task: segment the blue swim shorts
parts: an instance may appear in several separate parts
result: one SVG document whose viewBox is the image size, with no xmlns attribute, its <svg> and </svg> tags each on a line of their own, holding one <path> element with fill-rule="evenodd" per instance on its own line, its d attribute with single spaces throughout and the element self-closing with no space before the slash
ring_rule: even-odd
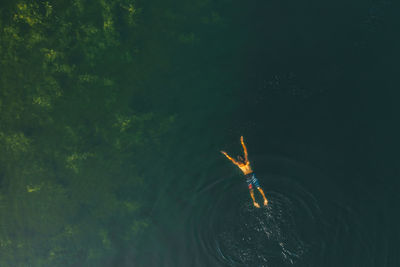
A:
<svg viewBox="0 0 400 267">
<path fill-rule="evenodd" d="M 260 187 L 260 185 L 258 179 L 256 178 L 254 173 L 251 173 L 245 176 L 247 185 L 248 185 L 248 188 L 251 189 L 253 188 L 253 184 L 256 188 Z"/>
</svg>

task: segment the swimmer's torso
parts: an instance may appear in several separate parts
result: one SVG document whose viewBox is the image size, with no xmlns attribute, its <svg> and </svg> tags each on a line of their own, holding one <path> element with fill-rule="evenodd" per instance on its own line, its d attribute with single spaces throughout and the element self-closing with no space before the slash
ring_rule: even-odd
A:
<svg viewBox="0 0 400 267">
<path fill-rule="evenodd" d="M 250 166 L 250 162 L 248 161 L 247 160 L 246 164 L 239 164 L 237 165 L 241 170 L 244 174 L 245 175 L 249 174 L 253 172 Z"/>
</svg>

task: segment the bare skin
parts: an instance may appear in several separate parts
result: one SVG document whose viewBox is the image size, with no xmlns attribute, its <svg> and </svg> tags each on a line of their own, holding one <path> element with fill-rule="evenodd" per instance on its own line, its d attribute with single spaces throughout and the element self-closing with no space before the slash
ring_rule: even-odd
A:
<svg viewBox="0 0 400 267">
<path fill-rule="evenodd" d="M 242 172 L 246 175 L 252 173 L 253 171 L 251 168 L 250 163 L 248 159 L 248 156 L 247 149 L 244 143 L 243 136 L 241 136 L 241 142 L 244 152 L 244 159 L 240 156 L 238 156 L 238 160 L 237 161 L 228 155 L 225 151 L 221 151 L 221 153 L 225 155 L 229 160 L 239 167 Z M 254 190 L 251 188 L 248 190 L 250 191 L 250 195 L 253 201 L 253 205 L 258 208 L 260 208 L 260 206 L 255 200 L 254 194 Z M 264 192 L 261 187 L 257 187 L 258 190 L 262 196 L 264 200 L 264 206 L 268 205 L 268 201 L 265 196 Z"/>
</svg>

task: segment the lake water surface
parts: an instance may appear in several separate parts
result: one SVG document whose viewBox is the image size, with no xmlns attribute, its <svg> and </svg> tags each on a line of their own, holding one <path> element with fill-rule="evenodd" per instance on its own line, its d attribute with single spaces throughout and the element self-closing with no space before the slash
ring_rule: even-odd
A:
<svg viewBox="0 0 400 267">
<path fill-rule="evenodd" d="M 1 30 L 8 39 L 1 41 L 2 83 L 0 106 L 2 117 L 0 121 L 0 198 L 1 202 L 0 263 L 10 266 L 129 266 L 160 267 L 231 266 L 390 267 L 400 266 L 399 196 L 400 102 L 398 74 L 400 21 L 395 2 L 390 0 L 316 1 L 261 0 L 241 1 L 222 0 L 154 1 L 109 0 L 90 5 L 84 1 L 30 4 L 8 2 L 2 9 Z M 240 136 L 244 136 L 251 164 L 269 201 L 268 206 L 257 209 L 252 204 L 244 178 L 238 169 L 221 154 L 221 149 L 234 156 L 241 154 Z"/>
</svg>

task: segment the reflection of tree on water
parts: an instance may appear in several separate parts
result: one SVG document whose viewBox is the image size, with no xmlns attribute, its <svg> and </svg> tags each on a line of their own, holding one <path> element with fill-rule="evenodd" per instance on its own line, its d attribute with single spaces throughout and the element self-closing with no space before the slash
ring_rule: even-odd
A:
<svg viewBox="0 0 400 267">
<path fill-rule="evenodd" d="M 196 89 L 187 90 L 186 79 L 197 80 L 184 63 L 197 61 L 192 56 L 187 60 L 188 51 L 184 51 L 199 41 L 201 35 L 187 30 L 194 27 L 198 32 L 202 27 L 217 29 L 222 20 L 215 8 L 201 0 L 188 4 L 181 2 L 176 10 L 173 1 L 155 1 L 147 3 L 128 0 L 83 1 L 6 1 L 0 8 L 0 148 L 1 210 L 0 233 L 0 266 L 38 265 L 69 266 L 77 264 L 84 266 L 130 266 L 137 256 L 141 238 L 153 225 L 147 208 L 153 204 L 149 190 L 159 152 L 164 135 L 174 123 L 174 114 L 170 110 L 169 99 L 182 98 L 190 105 L 189 96 L 194 92 L 204 92 L 204 84 L 199 84 Z M 162 110 L 160 105 L 168 106 L 168 111 Z M 154 186 L 153 192 L 162 189 Z M 202 11 L 192 7 L 202 6 Z M 179 51 L 181 58 L 172 51 Z M 181 91 L 187 94 L 184 98 Z"/>
<path fill-rule="evenodd" d="M 140 9 L 133 0 L 88 1 L 9 1 L 0 7 L 0 152 L 1 203 L 0 240 L 0 266 L 90 266 L 113 265 L 120 266 L 118 259 L 133 259 L 137 249 L 136 242 L 151 225 L 148 217 L 142 212 L 148 203 L 142 192 L 146 190 L 148 173 L 142 172 L 151 156 L 148 150 L 158 150 L 161 136 L 173 125 L 173 116 L 148 107 L 147 102 L 160 100 L 155 97 L 144 102 L 143 85 L 151 70 L 147 73 L 142 69 L 138 59 L 138 39 L 146 39 L 137 34 L 137 21 Z M 132 104 L 131 99 L 147 104 Z M 152 44 L 152 52 L 156 53 L 157 45 Z M 160 43 L 158 51 L 164 46 Z"/>
</svg>

